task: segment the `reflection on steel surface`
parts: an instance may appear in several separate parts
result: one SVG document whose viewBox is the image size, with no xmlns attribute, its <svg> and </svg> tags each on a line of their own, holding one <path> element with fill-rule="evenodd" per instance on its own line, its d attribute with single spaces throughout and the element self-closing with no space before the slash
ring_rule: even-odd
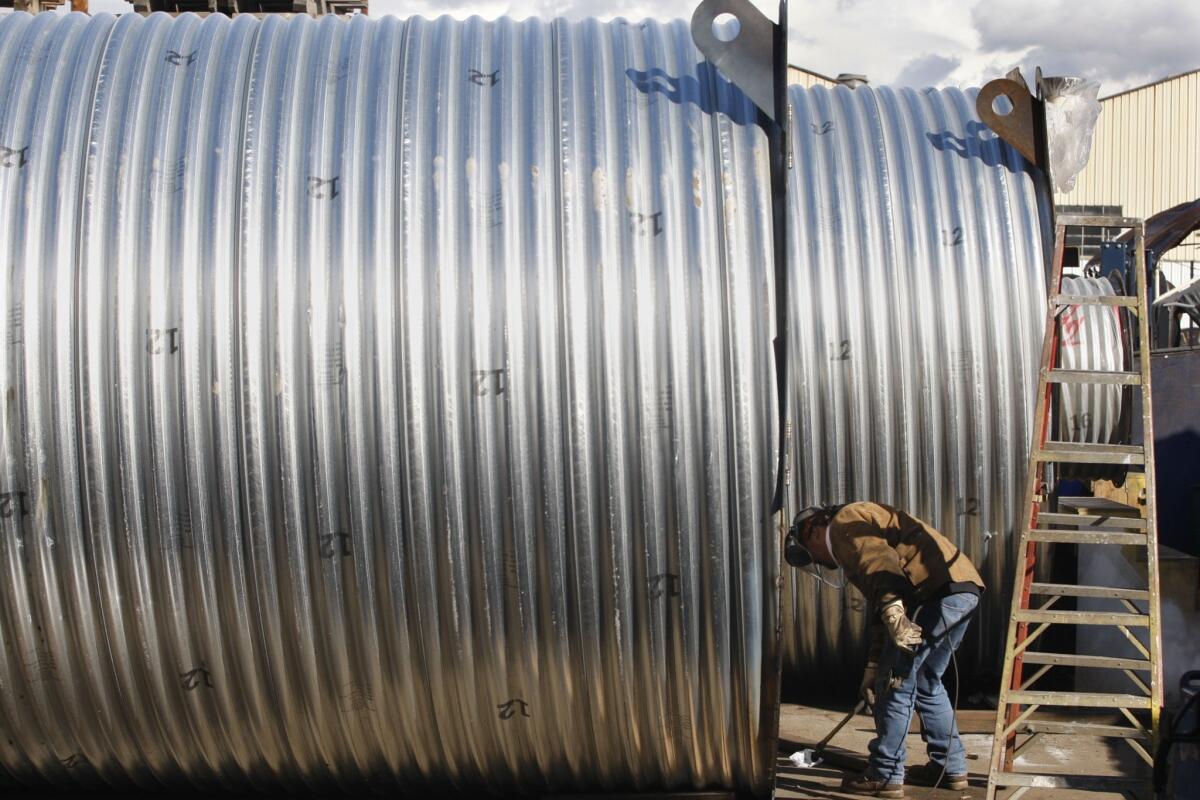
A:
<svg viewBox="0 0 1200 800">
<path fill-rule="evenodd" d="M 767 508 L 775 453 L 768 180 L 763 136 L 748 102 L 700 62 L 685 24 L 305 18 L 16 16 L 0 20 L 0 143 L 14 151 L 0 171 L 0 242 L 11 331 L 4 358 L 3 490 L 16 496 L 1 539 L 0 767 L 19 781 L 235 784 L 511 791 L 725 787 L 766 795 L 771 783 L 778 645 L 776 528 Z"/>
</svg>

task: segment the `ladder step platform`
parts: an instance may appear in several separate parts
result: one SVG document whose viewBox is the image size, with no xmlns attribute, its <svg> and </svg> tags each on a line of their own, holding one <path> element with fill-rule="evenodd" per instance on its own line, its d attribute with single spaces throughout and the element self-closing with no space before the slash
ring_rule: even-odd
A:
<svg viewBox="0 0 1200 800">
<path fill-rule="evenodd" d="M 1126 738 L 1148 740 L 1149 736 L 1147 731 L 1127 726 L 1069 721 L 1055 721 L 1029 720 L 1022 723 L 1018 731 L 1022 733 L 1041 733 L 1071 735 L 1086 735 L 1107 738 Z"/>
<path fill-rule="evenodd" d="M 1149 778 L 1142 779 L 1119 776 L 1095 776 L 1052 774 L 1038 774 L 1015 772 L 1003 772 L 995 774 L 995 783 L 1001 786 L 1055 789 L 1069 789 L 1107 792 L 1134 791 L 1148 788 Z"/>
<path fill-rule="evenodd" d="M 1144 227 L 1142 219 L 1134 217 L 1126 217 L 1108 214 L 1080 213 L 1073 213 L 1056 214 L 1056 227 L 1060 229 L 1066 227 L 1092 227 L 1110 229 L 1136 229 L 1139 234 Z"/>
<path fill-rule="evenodd" d="M 1139 614 L 1110 612 L 1041 610 L 1021 609 L 1016 612 L 1015 619 L 1019 622 L 1083 625 L 1104 625 L 1134 627 L 1149 627 L 1149 615 Z"/>
<path fill-rule="evenodd" d="M 1024 664 L 1031 664 L 1079 667 L 1088 668 L 1114 669 L 1144 671 L 1150 670 L 1151 664 L 1148 660 L 1088 655 L 1057 653 L 1046 653 L 1038 651 L 1026 651 L 1022 656 Z"/>
<path fill-rule="evenodd" d="M 1048 513 L 1044 512 L 1038 514 L 1038 523 L 1053 525 L 1068 525 L 1091 529 L 1145 530 L 1147 526 L 1146 521 L 1140 518 L 1128 518 L 1116 516 L 1104 516 L 1062 513 Z"/>
<path fill-rule="evenodd" d="M 1033 529 L 1027 532 L 1027 540 L 1031 542 L 1045 542 L 1075 544 L 1141 545 L 1147 543 L 1146 533 L 1099 531 L 1080 531 Z"/>
<path fill-rule="evenodd" d="M 1101 384 L 1140 385 L 1141 377 L 1139 373 L 1120 371 L 1077 370 L 1056 369 L 1046 371 L 1046 378 L 1049 383 L 1068 384 Z"/>
<path fill-rule="evenodd" d="M 1034 595 L 1119 599 L 1149 601 L 1150 594 L 1149 590 L 1069 584 L 1062 584 L 1035 582 L 1030 585 L 1030 593 Z"/>
<path fill-rule="evenodd" d="M 1048 441 L 1034 453 L 1035 460 L 1041 462 L 1096 464 L 1141 465 L 1145 463 L 1144 449 L 1138 446 L 1106 444 L 1078 443 L 1055 441 Z"/>
<path fill-rule="evenodd" d="M 1137 303 L 1137 297 L 1118 295 L 1098 295 L 1094 296 L 1065 294 L 1057 294 L 1052 299 L 1052 303 L 1059 307 L 1088 305 L 1121 307 L 1136 309 Z"/>
<path fill-rule="evenodd" d="M 1115 693 L 1067 692 L 1057 691 L 1008 691 L 1008 704 L 1060 707 L 1147 709 L 1151 707 L 1151 697 L 1142 695 Z"/>
</svg>

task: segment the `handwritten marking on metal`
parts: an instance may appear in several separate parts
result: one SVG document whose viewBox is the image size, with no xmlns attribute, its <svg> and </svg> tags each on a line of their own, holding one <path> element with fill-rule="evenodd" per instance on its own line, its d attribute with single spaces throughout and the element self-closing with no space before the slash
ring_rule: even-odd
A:
<svg viewBox="0 0 1200 800">
<path fill-rule="evenodd" d="M 961 226 L 956 226 L 951 229 L 943 229 L 941 232 L 943 245 L 955 247 L 960 246 L 964 243 L 963 230 Z"/>
<path fill-rule="evenodd" d="M 189 66 L 195 63 L 198 58 L 198 51 L 194 51 L 184 54 L 172 50 L 167 52 L 165 60 L 168 64 L 179 66 Z"/>
<path fill-rule="evenodd" d="M 527 718 L 532 718 L 529 712 L 530 704 L 523 700 L 518 698 L 514 698 L 497 705 L 496 708 L 499 710 L 498 717 L 503 720 L 507 720 L 515 718 L 519 716 Z"/>
<path fill-rule="evenodd" d="M 27 165 L 30 147 L 26 146 L 21 148 L 13 148 L 5 146 L 0 146 L 0 168 L 13 168 L 20 169 Z"/>
<path fill-rule="evenodd" d="M 488 87 L 494 87 L 499 81 L 499 69 L 488 74 L 476 69 L 470 69 L 468 75 L 470 82 L 476 85 Z"/>
<path fill-rule="evenodd" d="M 485 370 L 477 370 L 473 372 L 474 388 L 476 396 L 500 395 L 504 394 L 507 388 L 505 379 L 507 370 L 502 368 Z"/>
<path fill-rule="evenodd" d="M 968 516 L 975 517 L 979 516 L 979 502 L 978 498 L 973 497 L 959 498 L 957 517 Z"/>
<path fill-rule="evenodd" d="M 662 212 L 655 212 L 648 214 L 637 212 L 629 212 L 629 216 L 634 233 L 640 236 L 658 236 L 663 233 L 662 216 Z"/>
<path fill-rule="evenodd" d="M 199 666 L 181 673 L 180 676 L 184 690 L 190 692 L 202 687 L 207 688 L 213 688 L 211 672 L 202 666 Z"/>
<path fill-rule="evenodd" d="M 316 176 L 309 176 L 307 179 L 307 192 L 309 196 L 315 199 L 327 199 L 331 200 L 337 198 L 340 194 L 340 176 L 336 176 L 327 179 Z"/>
<path fill-rule="evenodd" d="M 1080 330 L 1085 320 L 1085 316 L 1081 306 L 1068 306 L 1060 316 L 1060 334 L 1063 345 L 1072 346 L 1077 346 L 1081 344 Z"/>
<path fill-rule="evenodd" d="M 336 557 L 347 557 L 352 555 L 352 538 L 350 534 L 345 532 L 336 532 L 334 533 L 320 535 L 320 556 L 324 559 L 332 559 Z"/>
<path fill-rule="evenodd" d="M 173 354 L 179 352 L 180 329 L 176 327 L 169 328 L 147 328 L 145 349 L 150 355 Z"/>
<path fill-rule="evenodd" d="M 21 517 L 27 516 L 32 513 L 28 492 L 21 490 L 0 493 L 0 518 L 10 518 L 19 513 Z"/>
<path fill-rule="evenodd" d="M 664 597 L 680 597 L 680 575 L 673 573 L 662 573 L 648 577 L 649 598 L 658 599 Z"/>
</svg>

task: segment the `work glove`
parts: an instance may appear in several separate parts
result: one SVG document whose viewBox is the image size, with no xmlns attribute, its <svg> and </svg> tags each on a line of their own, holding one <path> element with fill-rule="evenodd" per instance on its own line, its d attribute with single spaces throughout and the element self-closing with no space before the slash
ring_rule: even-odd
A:
<svg viewBox="0 0 1200 800">
<path fill-rule="evenodd" d="M 907 618 L 902 601 L 896 600 L 885 605 L 881 611 L 881 618 L 888 632 L 890 638 L 897 648 L 909 654 L 913 654 L 915 650 L 923 641 L 923 632 L 921 628 Z"/>
<path fill-rule="evenodd" d="M 864 671 L 859 692 L 859 697 L 866 703 L 869 708 L 873 709 L 876 700 L 875 687 L 877 664 L 873 662 L 868 662 Z"/>
</svg>

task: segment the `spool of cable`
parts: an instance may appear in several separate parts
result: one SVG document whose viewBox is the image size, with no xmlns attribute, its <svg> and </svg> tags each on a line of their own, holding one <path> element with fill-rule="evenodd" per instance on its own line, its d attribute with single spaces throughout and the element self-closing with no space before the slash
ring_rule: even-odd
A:
<svg viewBox="0 0 1200 800">
<path fill-rule="evenodd" d="M 1131 369 L 1130 317 L 1127 309 L 1096 305 L 1068 306 L 1058 317 L 1059 367 L 1070 370 L 1118 371 Z M 1054 421 L 1053 438 L 1058 441 L 1119 444 L 1129 442 L 1132 422 L 1132 387 L 1110 384 L 1093 384 L 1056 384 L 1055 391 L 1059 393 L 1058 413 Z M 1058 466 L 1056 477 L 1090 480 L 1110 480 L 1118 485 L 1123 484 L 1127 468 L 1121 465 L 1070 464 Z M 1108 277 L 1064 277 L 1063 293 L 1085 296 L 1111 295 L 1120 291 Z"/>
</svg>

